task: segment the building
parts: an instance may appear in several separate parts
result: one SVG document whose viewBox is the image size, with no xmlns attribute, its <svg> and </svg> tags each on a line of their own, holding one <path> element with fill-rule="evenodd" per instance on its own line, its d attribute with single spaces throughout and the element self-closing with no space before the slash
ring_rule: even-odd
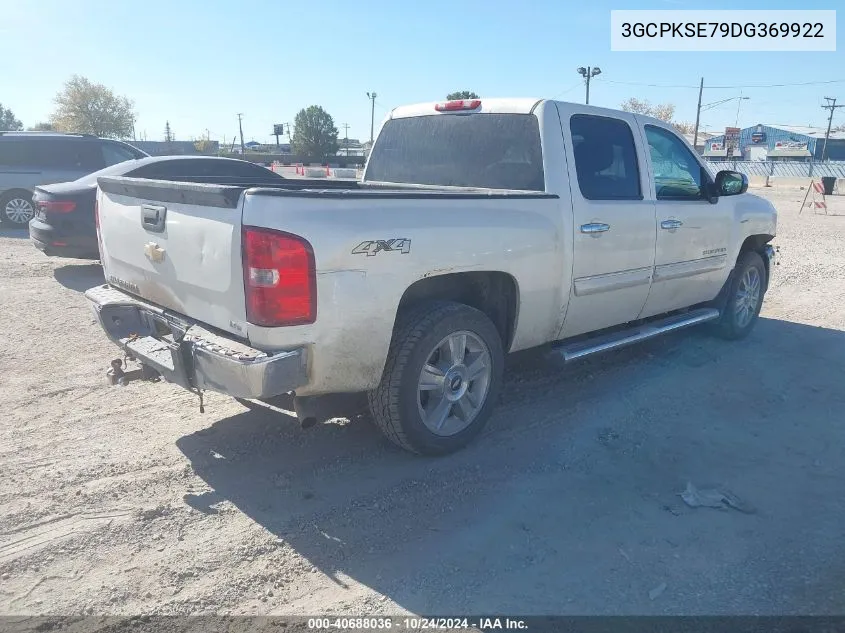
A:
<svg viewBox="0 0 845 633">
<path fill-rule="evenodd" d="M 704 156 L 712 160 L 778 161 L 782 160 L 807 162 L 821 160 L 826 129 L 809 126 L 775 125 L 758 124 L 744 129 L 730 128 L 726 130 L 727 142 L 725 134 L 710 138 L 705 145 Z M 845 132 L 832 132 L 827 142 L 826 157 L 830 160 L 845 160 Z"/>
<path fill-rule="evenodd" d="M 703 152 L 707 142 L 715 135 L 699 130 L 697 136 L 697 142 L 693 143 L 696 141 L 694 133 L 684 133 L 683 136 L 689 143 L 695 147 L 696 151 L 700 154 Z"/>
<path fill-rule="evenodd" d="M 219 150 L 219 141 L 152 141 L 130 140 L 128 143 L 140 150 L 145 152 L 151 156 L 182 155 L 216 155 Z M 207 146 L 203 148 L 206 151 L 200 151 L 197 146 L 198 143 L 203 143 Z"/>
</svg>

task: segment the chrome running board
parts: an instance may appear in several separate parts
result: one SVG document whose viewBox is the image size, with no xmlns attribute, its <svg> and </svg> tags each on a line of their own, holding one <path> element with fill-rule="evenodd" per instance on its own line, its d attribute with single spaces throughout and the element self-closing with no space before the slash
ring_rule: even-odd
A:
<svg viewBox="0 0 845 633">
<path fill-rule="evenodd" d="M 566 362 L 594 354 L 626 346 L 677 330 L 714 320 L 719 318 L 720 312 L 713 308 L 702 308 L 688 312 L 648 322 L 623 330 L 599 336 L 593 338 L 570 343 L 564 342 L 556 345 L 552 348 L 561 354 Z"/>
</svg>

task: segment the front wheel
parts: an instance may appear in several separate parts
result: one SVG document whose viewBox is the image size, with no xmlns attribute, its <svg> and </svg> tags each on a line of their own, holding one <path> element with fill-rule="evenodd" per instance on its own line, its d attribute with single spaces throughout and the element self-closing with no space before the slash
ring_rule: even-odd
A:
<svg viewBox="0 0 845 633">
<path fill-rule="evenodd" d="M 757 252 L 749 251 L 742 254 L 738 260 L 732 280 L 729 287 L 727 300 L 720 319 L 717 323 L 717 332 L 722 337 L 731 340 L 741 339 L 748 335 L 753 328 L 757 320 L 761 309 L 766 286 L 766 270 L 761 256 Z"/>
<path fill-rule="evenodd" d="M 486 314 L 466 305 L 449 302 L 432 302 L 412 309 L 401 316 L 392 341 L 381 384 L 369 394 L 370 408 L 374 419 L 388 439 L 406 450 L 427 455 L 440 455 L 453 452 L 465 446 L 481 431 L 492 411 L 502 382 L 504 359 L 501 336 Z"/>
<path fill-rule="evenodd" d="M 0 197 L 0 223 L 15 227 L 25 227 L 34 216 L 35 212 L 31 194 L 23 191 L 15 191 Z"/>
</svg>

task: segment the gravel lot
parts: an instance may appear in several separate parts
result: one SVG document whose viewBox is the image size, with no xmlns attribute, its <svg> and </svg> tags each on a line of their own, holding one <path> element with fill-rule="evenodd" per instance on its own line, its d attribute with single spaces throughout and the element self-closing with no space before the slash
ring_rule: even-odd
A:
<svg viewBox="0 0 845 633">
<path fill-rule="evenodd" d="M 104 374 L 116 352 L 95 324 L 81 293 L 103 279 L 98 264 L 45 258 L 21 231 L 0 231 L 0 509 L 0 614 L 244 613 L 319 614 L 486 612 L 525 614 L 845 614 L 845 503 L 845 197 L 829 198 L 839 217 L 797 213 L 803 190 L 758 190 L 778 204 L 781 257 L 758 327 L 746 341 L 729 344 L 695 330 L 568 366 L 536 352 L 513 358 L 500 406 L 480 440 L 459 454 L 439 459 L 416 458 L 388 445 L 366 418 L 328 423 L 305 431 L 287 414 L 209 394 L 203 415 L 195 397 L 171 385 L 135 383 L 125 387 L 107 387 Z M 689 508 L 679 496 L 687 484 L 728 489 L 742 500 L 744 509 Z"/>
</svg>

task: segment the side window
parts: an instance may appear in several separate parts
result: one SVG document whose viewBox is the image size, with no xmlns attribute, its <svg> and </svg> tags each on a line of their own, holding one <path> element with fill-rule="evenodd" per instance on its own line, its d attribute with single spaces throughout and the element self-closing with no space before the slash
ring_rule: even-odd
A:
<svg viewBox="0 0 845 633">
<path fill-rule="evenodd" d="M 136 155 L 127 148 L 116 143 L 104 142 L 101 146 L 102 153 L 105 166 L 110 166 L 122 162 L 135 159 Z"/>
<path fill-rule="evenodd" d="M 570 120 L 570 127 L 574 151 L 577 176 L 580 190 L 584 198 L 591 200 L 642 200 L 638 162 L 633 136 L 630 126 L 622 120 L 592 115 L 573 115 Z"/>
<path fill-rule="evenodd" d="M 646 125 L 645 130 L 650 152 L 656 190 L 657 200 L 699 200 L 704 198 L 702 184 L 706 179 L 703 168 L 686 145 L 674 134 L 662 128 Z"/>
<path fill-rule="evenodd" d="M 210 165 L 208 171 L 210 176 L 222 178 L 245 178 L 249 179 L 260 178 L 269 178 L 272 174 L 264 167 L 251 163 L 245 163 L 233 161 L 221 160 L 223 161 L 209 161 Z"/>
<path fill-rule="evenodd" d="M 29 144 L 24 142 L 13 139 L 8 139 L 0 142 L 0 168 L 5 167 L 17 167 L 32 165 L 32 153 L 29 149 Z"/>
<path fill-rule="evenodd" d="M 82 139 L 50 138 L 39 139 L 32 144 L 35 154 L 36 165 L 48 169 L 79 171 L 89 173 L 100 169 L 105 166 L 97 143 Z"/>
</svg>

